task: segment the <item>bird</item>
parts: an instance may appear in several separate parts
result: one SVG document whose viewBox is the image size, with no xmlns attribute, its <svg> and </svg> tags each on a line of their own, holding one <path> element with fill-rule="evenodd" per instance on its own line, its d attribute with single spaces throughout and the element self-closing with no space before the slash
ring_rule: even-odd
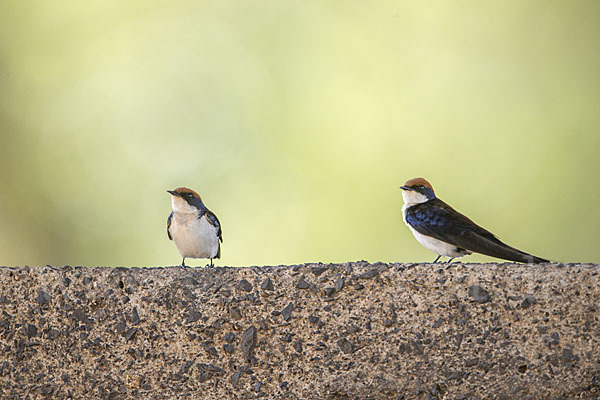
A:
<svg viewBox="0 0 600 400">
<path fill-rule="evenodd" d="M 402 208 L 402 214 L 404 222 L 408 226 L 419 243 L 439 256 L 432 262 L 436 263 L 442 256 L 451 258 L 446 262 L 450 262 L 455 258 L 475 253 L 479 253 L 497 258 L 516 262 L 529 263 L 545 263 L 550 261 L 524 252 L 508 245 L 499 240 L 494 234 L 476 224 L 470 219 L 457 211 L 436 196 L 431 184 L 423 178 L 415 178 L 409 180 L 401 187 L 404 204 Z"/>
<path fill-rule="evenodd" d="M 213 259 L 221 257 L 220 243 L 223 241 L 221 225 L 216 215 L 205 206 L 199 194 L 193 190 L 186 187 L 180 187 L 173 190 L 166 190 L 171 195 L 172 211 L 167 219 L 167 234 L 169 239 L 173 240 L 179 252 L 183 258 L 181 266 L 185 267 L 185 258 L 210 258 L 210 266 L 213 266 Z"/>
</svg>

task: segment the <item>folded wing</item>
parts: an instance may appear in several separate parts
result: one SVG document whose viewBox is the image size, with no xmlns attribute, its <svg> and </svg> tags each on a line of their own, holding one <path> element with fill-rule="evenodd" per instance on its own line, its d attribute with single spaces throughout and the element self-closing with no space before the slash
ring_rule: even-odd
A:
<svg viewBox="0 0 600 400">
<path fill-rule="evenodd" d="M 406 211 L 406 220 L 419 233 L 430 236 L 464 249 L 494 257 L 517 262 L 532 263 L 540 263 L 549 261 L 521 251 L 502 242 L 490 232 L 479 226 L 462 214 L 458 212 L 438 198 L 409 207 Z"/>
<path fill-rule="evenodd" d="M 217 229 L 217 235 L 219 239 L 220 242 L 223 242 L 221 225 L 218 219 L 214 213 L 207 209 L 205 209 L 205 211 L 199 215 L 199 218 L 203 218 L 202 217 L 206 218 L 207 222 L 213 226 Z M 220 258 L 220 243 L 219 246 L 216 257 L 214 258 Z"/>
<path fill-rule="evenodd" d="M 173 213 L 172 211 L 168 217 L 167 222 L 167 234 L 169 239 L 172 240 L 172 237 L 170 233 L 170 228 L 173 215 Z"/>
</svg>

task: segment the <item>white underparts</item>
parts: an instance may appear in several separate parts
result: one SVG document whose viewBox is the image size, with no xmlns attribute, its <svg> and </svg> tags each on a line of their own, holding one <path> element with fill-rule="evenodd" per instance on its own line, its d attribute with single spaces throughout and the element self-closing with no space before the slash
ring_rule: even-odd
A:
<svg viewBox="0 0 600 400">
<path fill-rule="evenodd" d="M 453 258 L 457 257 L 461 257 L 470 254 L 470 252 L 463 249 L 459 251 L 456 246 L 447 243 L 429 236 L 424 235 L 415 230 L 413 227 L 407 224 L 411 230 L 414 236 L 420 244 L 429 250 L 439 255 Z"/>
<path fill-rule="evenodd" d="M 217 228 L 209 223 L 205 216 L 198 218 L 199 212 L 186 213 L 174 211 L 170 227 L 170 233 L 182 257 L 189 258 L 215 258 L 219 249 L 219 245 L 218 232 Z"/>
</svg>

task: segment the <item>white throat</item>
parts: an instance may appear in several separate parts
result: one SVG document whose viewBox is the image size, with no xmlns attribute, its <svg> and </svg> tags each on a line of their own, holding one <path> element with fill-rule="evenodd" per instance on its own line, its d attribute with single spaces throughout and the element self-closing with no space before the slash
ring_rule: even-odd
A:
<svg viewBox="0 0 600 400">
<path fill-rule="evenodd" d="M 426 196 L 418 192 L 410 190 L 403 190 L 402 193 L 403 199 L 405 203 L 405 205 L 411 205 L 423 203 L 429 200 Z"/>
<path fill-rule="evenodd" d="M 190 205 L 183 199 L 182 198 L 177 196 L 171 195 L 172 203 L 172 208 L 174 212 L 179 213 L 193 213 L 197 211 L 199 210 L 197 208 Z"/>
</svg>

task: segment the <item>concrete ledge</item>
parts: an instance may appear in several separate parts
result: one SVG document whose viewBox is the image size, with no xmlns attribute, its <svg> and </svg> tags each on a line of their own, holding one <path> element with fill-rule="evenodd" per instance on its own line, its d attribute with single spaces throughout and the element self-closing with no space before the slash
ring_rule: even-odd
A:
<svg viewBox="0 0 600 400">
<path fill-rule="evenodd" d="M 410 399 L 415 398 L 442 399 L 503 398 L 509 399 L 596 398 L 600 397 L 600 265 L 433 264 L 375 264 L 359 263 L 241 268 L 90 268 L 74 267 L 0 268 L 0 398 L 193 398 Z"/>
</svg>

